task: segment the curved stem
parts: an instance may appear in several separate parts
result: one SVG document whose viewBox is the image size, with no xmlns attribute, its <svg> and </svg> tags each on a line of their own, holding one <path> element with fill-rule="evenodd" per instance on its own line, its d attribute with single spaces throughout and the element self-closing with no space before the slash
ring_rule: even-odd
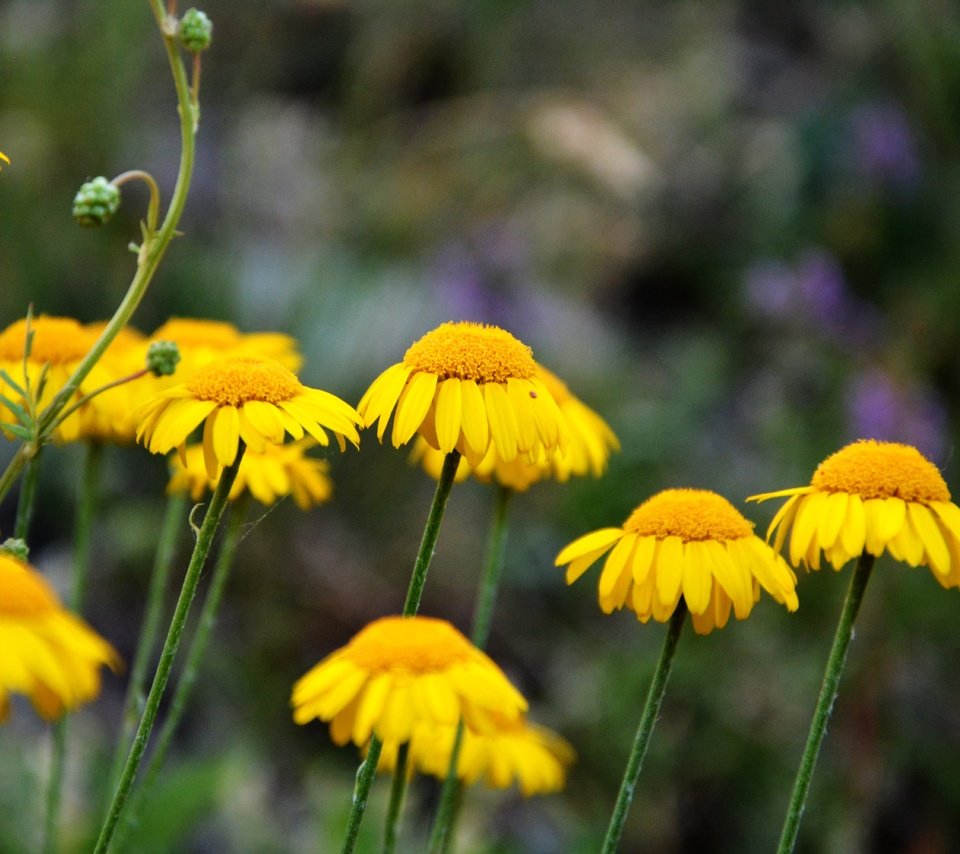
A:
<svg viewBox="0 0 960 854">
<path fill-rule="evenodd" d="M 659 659 L 648 692 L 641 718 L 602 848 L 602 854 L 614 854 L 617 848 L 645 755 L 663 698 L 677 644 L 687 613 L 685 602 L 681 599 L 672 615 Z"/>
<path fill-rule="evenodd" d="M 507 522 L 510 500 L 515 492 L 511 488 L 500 485 L 498 489 L 486 546 L 484 564 L 478 588 L 472 626 L 471 639 L 475 646 L 484 650 L 489 636 L 493 611 L 505 560 L 505 553 L 508 528 Z M 429 851 L 434 854 L 450 850 L 459 809 L 463 799 L 463 785 L 456 773 L 463 736 L 463 725 L 462 720 L 458 725 L 429 843 Z"/>
<path fill-rule="evenodd" d="M 853 628 L 875 561 L 874 556 L 864 552 L 860 556 L 848 589 L 828 659 L 819 695 L 804 750 L 794 784 L 778 847 L 778 854 L 789 854 L 795 847 L 800 823 L 810 786 L 813 772 L 826 730 L 826 726 L 838 693 L 839 683 L 847 652 L 853 633 Z"/>
<path fill-rule="evenodd" d="M 383 849 L 383 854 L 391 854 L 395 851 L 406 788 L 406 781 L 408 774 L 408 762 L 409 742 L 404 742 L 399 746 L 385 825 L 385 831 Z"/>
<path fill-rule="evenodd" d="M 103 447 L 99 442 L 85 443 L 82 471 L 75 518 L 73 576 L 70 598 L 71 609 L 77 614 L 81 613 L 90 561 L 93 521 L 98 500 Z M 63 773 L 66 755 L 68 718 L 65 714 L 54 727 L 50 775 L 47 792 L 43 851 L 49 853 L 55 851 L 60 811 Z"/>
<path fill-rule="evenodd" d="M 147 224 L 148 231 L 152 231 L 156 229 L 159 212 L 159 206 L 160 200 L 159 189 L 153 176 L 142 170 L 129 170 L 114 178 L 111 182 L 114 186 L 119 187 L 132 180 L 142 180 L 149 187 L 150 197 L 148 205 Z"/>
<path fill-rule="evenodd" d="M 174 555 L 176 550 L 178 529 L 184 520 L 187 503 L 187 494 L 182 492 L 169 495 L 161 526 L 149 586 L 141 630 L 137 645 L 121 717 L 120 733 L 108 782 L 115 788 L 119 780 L 125 757 L 130 745 L 144 702 L 144 685 L 151 656 L 155 647 L 163 611 L 164 599 Z"/>
<path fill-rule="evenodd" d="M 182 671 L 172 694 L 166 716 L 159 733 L 154 750 L 144 771 L 142 782 L 130 802 L 126 816 L 127 823 L 134 820 L 138 805 L 148 793 L 162 765 L 179 724 L 196 680 L 200 665 L 216 620 L 216 615 L 233 565 L 233 561 L 244 525 L 246 498 L 245 493 L 233 506 L 220 547 L 208 590 L 199 615 L 194 635 L 187 650 Z"/>
<path fill-rule="evenodd" d="M 225 468 L 215 490 L 201 526 L 162 651 L 136 734 L 95 847 L 95 854 L 103 854 L 107 851 L 123 810 L 158 713 L 159 707 L 207 556 L 227 503 L 227 499 L 245 450 L 242 442 L 234 463 Z"/>
</svg>

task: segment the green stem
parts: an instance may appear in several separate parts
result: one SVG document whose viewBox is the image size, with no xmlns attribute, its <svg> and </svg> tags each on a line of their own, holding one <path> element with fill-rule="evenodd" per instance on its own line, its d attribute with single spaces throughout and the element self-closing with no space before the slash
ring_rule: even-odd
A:
<svg viewBox="0 0 960 854">
<path fill-rule="evenodd" d="M 860 557 L 851 579 L 828 659 L 819 695 L 803 753 L 794 784 L 778 847 L 778 854 L 788 854 L 794 850 L 801 820 L 811 782 L 813 772 L 826 730 L 826 726 L 838 693 L 839 682 L 848 648 L 852 638 L 854 625 L 875 561 L 874 556 L 864 552 Z"/>
<path fill-rule="evenodd" d="M 433 555 L 448 498 L 455 478 L 460 458 L 459 452 L 452 451 L 446 455 L 431 506 L 409 584 L 402 616 L 413 616 L 418 612 L 426 577 Z M 367 757 L 358 769 L 352 805 L 341 854 L 350 854 L 354 849 L 382 746 L 380 740 L 374 735 L 371 740 Z M 407 781 L 406 774 L 395 776 L 396 797 L 402 802 Z"/>
<path fill-rule="evenodd" d="M 90 562 L 93 521 L 98 500 L 103 447 L 99 442 L 85 443 L 82 471 L 75 518 L 74 541 L 73 578 L 69 607 L 77 614 L 81 612 Z M 62 781 L 66 755 L 68 718 L 64 715 L 54 726 L 50 776 L 47 791 L 43 850 L 49 854 L 56 850 L 56 842 L 61 803 Z"/>
<path fill-rule="evenodd" d="M 500 485 L 498 490 L 486 546 L 484 564 L 478 588 L 472 626 L 471 640 L 479 649 L 484 649 L 489 638 L 492 616 L 504 565 L 508 527 L 507 523 L 510 500 L 515 492 L 511 488 Z M 456 773 L 463 735 L 463 724 L 461 720 L 458 726 L 451 753 L 448 769 L 441 792 L 440 800 L 429 843 L 429 852 L 436 854 L 450 850 L 463 793 L 463 785 Z"/>
<path fill-rule="evenodd" d="M 186 572 L 181 590 L 137 731 L 109 809 L 103 823 L 94 854 L 103 854 L 107 851 L 123 810 L 156 718 L 201 574 L 222 516 L 245 449 L 241 442 L 235 462 L 223 470 L 198 533 L 195 546 Z"/>
<path fill-rule="evenodd" d="M 21 486 L 14 526 L 14 538 L 21 539 L 27 542 L 35 504 L 40 468 L 41 449 L 39 445 L 34 445 L 35 451 L 26 462 L 26 468 Z"/>
<path fill-rule="evenodd" d="M 399 746 L 385 825 L 385 832 L 383 848 L 383 854 L 393 854 L 396 849 L 396 844 L 399 831 L 400 820 L 406 788 L 409 742 L 404 742 Z"/>
<path fill-rule="evenodd" d="M 402 616 L 412 616 L 418 612 L 423 589 L 444 514 L 446 505 L 456 474 L 460 458 L 459 452 L 451 451 L 445 458 L 425 527 L 409 585 Z"/>
<path fill-rule="evenodd" d="M 602 854 L 615 854 L 620 839 L 628 811 L 633 799 L 636 784 L 655 723 L 657 719 L 671 669 L 674 655 L 687 612 L 685 602 L 681 599 L 672 615 L 659 659 L 648 692 L 641 718 L 602 848 Z"/>
<path fill-rule="evenodd" d="M 181 675 L 173 691 L 166 716 L 157 738 L 156 745 L 144 772 L 141 784 L 130 801 L 125 820 L 127 824 L 133 821 L 139 804 L 149 792 L 162 765 L 183 715 L 186 704 L 196 680 L 200 665 L 216 620 L 216 615 L 233 565 L 233 561 L 244 525 L 246 499 L 244 495 L 235 502 L 230 515 L 206 596 L 199 615 L 195 632 L 187 650 Z"/>
<path fill-rule="evenodd" d="M 161 527 L 150 580 L 145 610 L 121 717 L 120 734 L 117 743 L 112 767 L 108 780 L 112 787 L 117 786 L 144 702 L 144 688 L 148 668 L 160 628 L 166 591 L 171 567 L 176 550 L 178 530 L 184 519 L 187 505 L 187 493 L 180 492 L 169 495 Z"/>
</svg>

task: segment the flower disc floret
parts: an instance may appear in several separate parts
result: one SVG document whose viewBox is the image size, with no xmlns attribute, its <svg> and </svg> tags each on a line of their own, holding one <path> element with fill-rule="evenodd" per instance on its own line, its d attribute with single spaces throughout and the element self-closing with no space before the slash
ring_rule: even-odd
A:
<svg viewBox="0 0 960 854">
<path fill-rule="evenodd" d="M 862 439 L 841 449 L 818 465 L 809 485 L 752 496 L 749 500 L 788 499 L 773 518 L 767 533 L 768 542 L 773 537 L 773 546 L 779 553 L 789 537 L 789 560 L 795 567 L 803 564 L 814 571 L 821 568 L 821 552 L 837 571 L 851 559 L 866 552 L 878 558 L 886 550 L 896 559 L 914 566 L 928 565 L 939 583 L 947 588 L 960 586 L 960 508 L 950 500 L 950 493 L 938 469 L 911 445 Z"/>
<path fill-rule="evenodd" d="M 30 565 L 0 551 L 0 651 L 0 721 L 9 714 L 9 695 L 18 692 L 29 697 L 40 715 L 46 719 L 54 719 L 62 713 L 94 698 L 100 692 L 100 666 L 118 667 L 119 659 L 114 649 L 85 623 L 62 608 L 55 594 L 42 577 Z"/>
<path fill-rule="evenodd" d="M 417 726 L 455 726 L 462 717 L 466 726 L 478 732 L 493 732 L 505 722 L 518 721 L 528 704 L 493 661 L 444 620 L 416 616 L 380 618 L 367 626 L 348 644 L 325 658 L 293 685 L 292 699 L 294 721 L 301 725 L 315 718 L 331 723 L 331 737 L 339 746 L 351 742 L 364 747 L 373 733 L 386 742 L 407 742 Z"/>
<path fill-rule="evenodd" d="M 185 442 L 190 433 L 202 423 L 205 467 L 211 480 L 219 477 L 219 466 L 233 465 L 241 440 L 257 453 L 262 453 L 267 443 L 282 444 L 286 432 L 299 441 L 307 433 L 323 446 L 330 444 L 325 429 L 333 432 L 342 451 L 347 438 L 355 445 L 359 444 L 359 416 L 351 406 L 328 392 L 303 386 L 293 373 L 274 360 L 251 356 L 235 356 L 212 362 L 197 370 L 188 381 L 158 394 L 138 407 L 133 416 L 138 421 L 137 438 L 153 453 L 165 453 L 177 446 L 185 465 Z"/>
<path fill-rule="evenodd" d="M 365 427 L 379 421 L 377 436 L 382 441 L 389 418 L 393 415 L 392 444 L 398 448 L 419 433 L 430 446 L 446 454 L 456 450 L 475 466 L 493 444 L 500 459 L 508 462 L 520 456 L 533 463 L 567 444 L 567 429 L 564 418 L 537 372 L 530 349 L 507 332 L 496 327 L 464 322 L 444 324 L 411 345 L 401 362 L 389 367 L 371 385 L 358 405 Z"/>
<path fill-rule="evenodd" d="M 567 565 L 566 582 L 571 584 L 608 551 L 598 585 L 598 598 L 601 609 L 608 614 L 627 605 L 643 623 L 652 618 L 663 623 L 671 617 L 682 594 L 697 633 L 705 634 L 726 624 L 732 607 L 738 620 L 749 616 L 762 588 L 791 612 L 798 607 L 794 573 L 770 547 L 752 533 L 752 525 L 723 497 L 705 490 L 673 489 L 659 493 L 635 509 L 622 527 L 603 528 L 585 535 L 566 546 L 556 558 L 556 566 Z"/>
</svg>

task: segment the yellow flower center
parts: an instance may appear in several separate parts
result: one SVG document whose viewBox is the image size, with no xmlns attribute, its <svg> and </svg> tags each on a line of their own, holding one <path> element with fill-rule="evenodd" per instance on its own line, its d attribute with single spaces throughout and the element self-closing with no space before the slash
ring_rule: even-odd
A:
<svg viewBox="0 0 960 854">
<path fill-rule="evenodd" d="M 818 490 L 829 492 L 844 492 L 858 495 L 863 499 L 898 497 L 906 501 L 925 502 L 950 500 L 950 493 L 938 469 L 914 447 L 897 443 L 872 440 L 860 440 L 841 449 L 819 464 L 810 484 Z"/>
<path fill-rule="evenodd" d="M 232 324 L 222 321 L 200 320 L 185 318 L 171 318 L 152 334 L 151 340 L 167 340 L 176 342 L 180 347 L 206 347 L 218 350 L 225 350 L 238 347 L 242 342 L 242 335 Z"/>
<path fill-rule="evenodd" d="M 457 378 L 473 380 L 478 383 L 504 383 L 510 378 L 528 379 L 534 375 L 536 368 L 531 349 L 502 328 L 467 322 L 447 322 L 423 336 L 406 351 L 402 363 L 416 371 L 435 374 L 441 379 Z"/>
<path fill-rule="evenodd" d="M 303 387 L 294 374 L 275 361 L 263 358 L 246 356 L 228 358 L 213 362 L 199 369 L 189 380 L 186 385 L 193 396 L 200 400 L 213 401 L 222 406 L 238 406 L 249 401 L 261 401 L 275 404 L 290 400 L 303 392 Z"/>
<path fill-rule="evenodd" d="M 23 565 L 16 560 L 6 556 L 0 556 L 0 615 L 8 617 L 38 617 L 55 611 L 58 606 L 55 596 L 42 578 L 25 570 Z"/>
<path fill-rule="evenodd" d="M 625 530 L 660 539 L 670 536 L 680 537 L 684 542 L 712 540 L 723 542 L 750 536 L 753 530 L 752 525 L 725 498 L 711 491 L 691 489 L 668 489 L 653 496 L 634 510 L 623 526 Z"/>
<path fill-rule="evenodd" d="M 30 361 L 39 364 L 49 363 L 60 364 L 78 361 L 84 357 L 96 339 L 96 334 L 85 328 L 75 320 L 71 318 L 42 315 L 31 320 L 31 330 L 33 334 Z M 26 319 L 21 319 L 12 324 L 0 334 L 0 361 L 17 361 L 22 359 L 26 340 Z"/>
<path fill-rule="evenodd" d="M 347 655 L 354 664 L 369 673 L 393 672 L 401 670 L 419 674 L 440 672 L 469 658 L 472 648 L 466 638 L 446 621 L 424 617 L 394 617 L 382 618 L 371 623 L 358 633 L 347 647 Z"/>
</svg>

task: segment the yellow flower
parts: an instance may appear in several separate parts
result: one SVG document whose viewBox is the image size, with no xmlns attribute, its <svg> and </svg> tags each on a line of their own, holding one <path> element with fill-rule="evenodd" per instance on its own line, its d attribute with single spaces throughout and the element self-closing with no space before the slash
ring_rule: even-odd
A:
<svg viewBox="0 0 960 854">
<path fill-rule="evenodd" d="M 652 617 L 658 621 L 667 622 L 683 595 L 697 633 L 705 634 L 726 624 L 732 604 L 737 619 L 746 619 L 758 598 L 761 587 L 792 612 L 798 607 L 794 574 L 774 550 L 753 534 L 753 527 L 724 497 L 706 490 L 668 489 L 653 496 L 634 510 L 622 527 L 601 529 L 585 535 L 566 546 L 556 558 L 556 566 L 568 564 L 566 579 L 570 585 L 609 550 L 599 582 L 599 603 L 605 614 L 627 605 L 643 623 Z"/>
<path fill-rule="evenodd" d="M 328 475 L 328 466 L 326 462 L 306 455 L 306 450 L 315 444 L 311 439 L 281 445 L 269 443 L 259 452 L 247 449 L 228 498 L 235 500 L 245 489 L 264 505 L 271 505 L 279 498 L 292 495 L 298 506 L 304 510 L 328 500 L 332 493 L 332 483 Z M 206 490 L 214 490 L 217 481 L 208 476 L 204 462 L 202 445 L 191 445 L 185 449 L 185 463 L 176 455 L 171 459 L 172 473 L 167 492 L 189 492 L 192 501 L 199 501 Z"/>
<path fill-rule="evenodd" d="M 96 697 L 100 689 L 99 668 L 104 665 L 116 669 L 120 661 L 114 649 L 84 622 L 62 608 L 53 592 L 42 577 L 29 565 L 4 552 L 0 552 L 0 721 L 9 714 L 9 694 L 16 693 L 28 695 L 41 716 L 49 720 Z"/>
<path fill-rule="evenodd" d="M 31 395 L 36 397 L 41 377 L 45 375 L 43 389 L 36 402 L 37 413 L 42 412 L 62 388 L 96 341 L 98 333 L 83 326 L 72 318 L 41 315 L 31 319 L 30 328 L 33 334 L 31 352 L 24 371 L 24 351 L 26 340 L 26 319 L 19 319 L 0 332 L 0 366 L 21 389 L 26 390 L 29 383 Z M 65 419 L 55 433 L 56 440 L 68 442 L 84 437 L 87 418 L 99 419 L 89 402 Z M 100 361 L 88 374 L 68 406 L 83 396 L 118 378 Z M 11 386 L 0 378 L 0 394 L 23 406 L 24 398 Z M 9 409 L 0 405 L 0 421 L 15 423 L 17 419 Z"/>
<path fill-rule="evenodd" d="M 532 351 L 509 333 L 496 327 L 463 322 L 444 324 L 423 336 L 408 349 L 402 361 L 388 368 L 371 385 L 357 405 L 365 427 L 379 421 L 377 436 L 382 441 L 388 421 L 393 413 L 392 444 L 399 448 L 419 432 L 430 446 L 446 454 L 457 449 L 473 466 L 480 462 L 492 443 L 500 459 L 510 461 L 519 455 L 534 463 L 556 449 L 566 447 L 567 431 L 564 419 L 545 385 L 537 376 Z"/>
<path fill-rule="evenodd" d="M 198 425 L 204 424 L 203 438 L 204 460 L 209 478 L 218 478 L 219 465 L 228 466 L 235 461 L 240 439 L 256 453 L 261 453 L 267 443 L 281 444 L 286 432 L 298 440 L 308 433 L 323 446 L 330 444 L 324 428 L 333 432 L 342 450 L 347 438 L 357 447 L 359 417 L 351 406 L 328 392 L 303 386 L 294 374 L 274 360 L 252 356 L 234 356 L 210 363 L 196 371 L 188 381 L 162 392 L 139 406 L 133 415 L 138 422 L 136 439 L 154 453 L 165 453 L 177 446 L 184 455 L 186 438 Z"/>
<path fill-rule="evenodd" d="M 878 557 L 887 549 L 894 558 L 913 566 L 928 565 L 939 583 L 946 588 L 960 586 L 960 509 L 951 500 L 951 495 L 937 468 L 910 445 L 864 439 L 844 447 L 819 464 L 809 485 L 752 496 L 749 500 L 763 501 L 772 498 L 789 497 L 770 523 L 767 539 L 776 531 L 774 547 L 779 553 L 791 528 L 789 559 L 796 567 L 802 563 L 815 570 L 820 569 L 821 550 L 835 570 L 865 551 Z"/>
<path fill-rule="evenodd" d="M 525 797 L 559 791 L 565 786 L 567 768 L 575 761 L 576 755 L 569 743 L 552 731 L 521 719 L 496 731 L 480 734 L 465 728 L 457 765 L 457 775 L 467 786 L 482 781 L 492 788 L 508 788 L 516 782 Z M 446 778 L 457 727 L 421 727 L 416 728 L 409 743 L 408 768 L 442 779 Z M 377 770 L 395 770 L 399 743 L 391 741 L 384 744 Z"/>
<path fill-rule="evenodd" d="M 497 731 L 506 722 L 517 721 L 526 710 L 527 703 L 494 662 L 446 621 L 420 616 L 405 617 L 391 616 L 370 623 L 347 644 L 324 659 L 293 685 L 292 700 L 294 721 L 301 725 L 315 718 L 331 722 L 331 738 L 341 746 L 351 741 L 359 747 L 365 746 L 373 733 L 386 742 L 407 742 L 418 725 L 455 726 L 462 717 L 466 726 L 478 732 Z"/>
<path fill-rule="evenodd" d="M 11 161 L 10 160 L 7 155 L 5 155 L 1 150 L 0 153 L 0 160 L 2 160 L 9 165 Z"/>
<path fill-rule="evenodd" d="M 573 395 L 564 383 L 550 371 L 538 364 L 535 373 L 555 400 L 569 430 L 569 438 L 565 450 L 556 449 L 544 459 L 535 463 L 528 462 L 520 455 L 507 463 L 499 458 L 495 445 L 491 445 L 483 459 L 473 468 L 462 458 L 455 477 L 460 482 L 471 474 L 481 481 L 492 481 L 516 491 L 524 491 L 537 482 L 551 477 L 563 483 L 572 475 L 581 476 L 591 474 L 597 478 L 604 473 L 611 451 L 620 449 L 619 440 L 604 419 Z M 426 472 L 435 479 L 439 478 L 445 454 L 431 447 L 422 436 L 417 436 L 411 455 L 411 462 L 419 462 Z"/>
</svg>

